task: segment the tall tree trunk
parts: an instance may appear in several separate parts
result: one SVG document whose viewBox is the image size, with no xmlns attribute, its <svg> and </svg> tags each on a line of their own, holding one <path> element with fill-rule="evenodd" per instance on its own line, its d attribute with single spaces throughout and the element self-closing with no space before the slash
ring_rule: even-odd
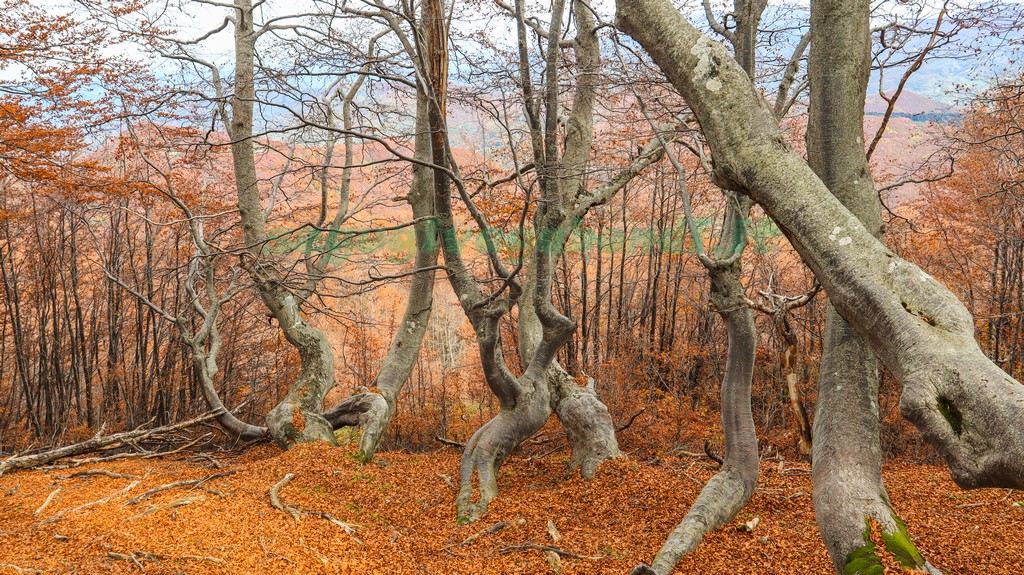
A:
<svg viewBox="0 0 1024 575">
<path fill-rule="evenodd" d="M 746 227 L 752 202 L 749 198 L 726 193 L 726 210 L 718 253 L 719 259 L 713 260 L 705 256 L 699 231 L 692 216 L 683 166 L 670 155 L 679 180 L 679 190 L 683 198 L 688 226 L 700 260 L 708 272 L 711 283 L 711 302 L 725 323 L 728 342 L 726 367 L 721 386 L 721 416 L 726 446 L 722 469 L 709 480 L 682 521 L 673 531 L 656 555 L 650 566 L 638 565 L 632 575 L 669 575 L 682 556 L 695 550 L 706 534 L 732 520 L 749 501 L 755 491 L 759 468 L 756 432 L 752 415 L 751 396 L 757 337 L 753 311 L 745 302 L 745 292 L 741 281 L 743 252 L 746 245 Z M 733 7 L 737 18 L 732 40 L 738 62 L 749 77 L 754 78 L 756 33 L 765 4 L 760 0 L 738 0 Z"/>
<path fill-rule="evenodd" d="M 237 202 L 250 261 L 246 264 L 264 303 L 277 322 L 287 341 L 298 351 L 301 364 L 300 373 L 283 400 L 268 413 L 267 422 L 271 436 L 284 448 L 296 443 L 320 440 L 336 445 L 332 427 L 320 412 L 324 397 L 334 385 L 334 355 L 324 332 L 306 322 L 300 308 L 300 299 L 288 289 L 283 278 L 263 252 L 268 239 L 264 211 L 259 192 L 253 141 L 253 111 L 256 98 L 254 78 L 255 43 L 258 36 L 253 23 L 252 0 L 237 0 L 235 19 L 235 94 L 230 98 L 231 116 L 228 125 L 237 191 Z"/>
<path fill-rule="evenodd" d="M 407 198 L 413 210 L 416 249 L 414 264 L 416 272 L 412 277 L 405 311 L 389 350 L 372 385 L 380 389 L 379 393 L 366 391 L 355 394 L 324 414 L 335 429 L 345 425 L 360 425 L 362 429 L 360 444 L 361 458 L 365 461 L 372 460 L 395 412 L 398 395 L 415 367 L 431 315 L 436 266 L 438 259 L 437 222 L 428 218 L 434 214 L 434 171 L 422 164 L 414 164 L 412 168 L 412 184 Z M 423 93 L 419 93 L 417 99 L 415 149 L 415 159 L 425 163 L 432 162 L 428 115 L 430 103 Z"/>
<path fill-rule="evenodd" d="M 865 531 L 867 519 L 878 521 L 894 546 L 898 540 L 903 548 L 889 548 L 906 568 L 937 573 L 914 547 L 900 518 L 896 515 L 883 484 L 878 399 L 879 376 L 877 359 L 853 328 L 829 304 L 827 308 L 824 346 L 818 389 L 812 460 L 814 504 L 817 524 L 838 573 L 862 572 L 870 563 L 881 564 L 877 556 L 861 549 L 870 541 Z M 827 187 L 875 238 L 882 235 L 880 204 L 864 151 L 863 123 L 864 103 L 871 63 L 870 0 L 814 0 L 811 9 L 811 39 L 808 69 L 811 91 L 807 143 L 809 164 Z M 848 568 L 854 560 L 862 567 Z"/>
<path fill-rule="evenodd" d="M 724 187 L 745 193 L 758 202 L 775 221 L 822 284 L 839 314 L 851 325 L 903 386 L 901 411 L 944 456 L 954 479 L 960 487 L 1024 487 L 1024 388 L 985 356 L 974 339 L 974 320 L 953 294 L 921 269 L 892 253 L 834 196 L 796 152 L 786 144 L 768 104 L 752 87 L 750 80 L 721 45 L 708 39 L 689 23 L 668 0 L 618 0 L 618 25 L 638 41 L 688 102 L 707 137 L 713 154 L 716 181 Z"/>
</svg>

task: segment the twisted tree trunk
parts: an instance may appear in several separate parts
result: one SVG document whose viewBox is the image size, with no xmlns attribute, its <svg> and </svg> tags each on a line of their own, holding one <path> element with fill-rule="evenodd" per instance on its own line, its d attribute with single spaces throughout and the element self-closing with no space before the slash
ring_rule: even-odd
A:
<svg viewBox="0 0 1024 575">
<path fill-rule="evenodd" d="M 711 283 L 711 301 L 725 323 L 728 341 L 726 367 L 720 389 L 722 422 L 725 441 L 725 455 L 721 470 L 709 480 L 679 525 L 673 530 L 648 567 L 642 564 L 633 569 L 632 575 L 668 575 L 683 555 L 696 550 L 706 534 L 730 522 L 749 501 L 755 491 L 759 468 L 759 458 L 751 405 L 751 396 L 757 337 L 753 311 L 747 304 L 742 282 L 742 254 L 746 245 L 746 227 L 752 202 L 749 198 L 727 193 L 726 210 L 718 252 L 719 259 L 714 260 L 706 256 L 699 230 L 693 217 L 682 165 L 669 152 L 669 157 L 677 173 L 687 221 L 699 260 L 708 272 Z M 734 4 L 736 26 L 730 38 L 740 65 L 751 79 L 755 74 L 756 31 L 766 4 L 760 0 L 737 0 Z"/>
<path fill-rule="evenodd" d="M 618 0 L 618 26 L 637 39 L 691 106 L 712 149 L 716 180 L 724 187 L 750 195 L 775 221 L 822 284 L 839 314 L 850 324 L 903 386 L 901 411 L 944 456 L 954 480 L 963 487 L 1024 487 L 1024 388 L 986 357 L 973 338 L 973 319 L 954 295 L 922 270 L 892 253 L 834 196 L 796 152 L 787 145 L 767 104 L 723 47 L 701 34 L 666 0 Z"/>
<path fill-rule="evenodd" d="M 325 334 L 317 328 L 306 323 L 300 309 L 300 300 L 284 285 L 284 279 L 262 252 L 267 241 L 266 224 L 259 193 L 253 143 L 253 112 L 256 95 L 254 79 L 255 43 L 258 36 L 253 23 L 252 0 L 237 0 L 235 22 L 235 91 L 230 100 L 231 115 L 228 123 L 239 211 L 248 254 L 246 265 L 265 305 L 276 320 L 286 339 L 299 353 L 301 365 L 298 377 L 283 400 L 268 413 L 267 422 L 270 434 L 283 448 L 301 442 L 320 440 L 336 445 L 332 427 L 320 413 L 323 398 L 334 385 L 334 356 Z"/>
<path fill-rule="evenodd" d="M 620 456 L 614 425 L 607 408 L 598 397 L 594 385 L 593 379 L 589 378 L 587 386 L 581 386 L 557 361 L 553 361 L 547 372 L 547 383 L 551 408 L 559 419 L 566 433 L 572 448 L 572 454 L 569 464 L 570 473 L 578 468 L 584 479 L 591 479 L 602 461 Z M 541 339 L 542 328 L 534 307 L 534 300 L 536 296 L 536 276 L 531 268 L 521 296 L 518 321 L 518 340 L 520 357 L 528 362 Z"/>
</svg>

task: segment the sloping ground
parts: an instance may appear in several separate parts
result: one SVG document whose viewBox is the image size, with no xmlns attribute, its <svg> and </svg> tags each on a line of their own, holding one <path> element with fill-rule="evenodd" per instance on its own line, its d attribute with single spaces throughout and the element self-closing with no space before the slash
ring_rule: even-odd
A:
<svg viewBox="0 0 1024 575">
<path fill-rule="evenodd" d="M 552 573 L 546 554 L 527 545 L 548 546 L 583 557 L 561 556 L 562 573 L 625 575 L 637 563 L 649 559 L 712 472 L 703 460 L 671 457 L 656 466 L 627 458 L 604 465 L 592 483 L 563 478 L 567 452 L 531 460 L 516 454 L 502 468 L 501 493 L 486 517 L 476 524 L 456 526 L 453 511 L 459 456 L 452 453 L 417 454 L 383 453 L 381 464 L 359 466 L 351 456 L 353 449 L 308 445 L 283 453 L 271 446 L 258 447 L 235 459 L 174 456 L 160 460 L 123 460 L 74 468 L 12 473 L 0 479 L 0 573 L 41 571 L 60 573 L 214 573 L 221 574 L 296 573 L 336 574 L 405 573 Z M 1020 574 L 1024 567 L 1024 493 L 1001 490 L 968 493 L 955 488 L 942 468 L 894 464 L 886 475 L 892 495 L 924 553 L 948 574 Z M 761 521 L 751 534 L 732 527 L 710 534 L 702 548 L 679 565 L 678 573 L 827 574 L 831 567 L 813 524 L 809 477 L 800 464 L 767 462 L 762 466 L 762 484 L 737 526 L 756 516 Z M 297 477 L 280 491 L 282 501 L 308 512 L 323 512 L 354 527 L 354 535 L 317 514 L 296 519 L 271 507 L 267 492 L 289 472 Z M 232 471 L 195 488 L 170 488 L 132 506 L 124 503 L 157 486 Z M 138 477 L 69 476 L 73 473 L 97 470 Z M 556 543 L 546 530 L 550 519 L 562 538 Z M 32 516 L 57 488 L 61 488 L 37 517 Z M 509 525 L 492 533 L 480 533 L 501 521 Z M 73 510 L 117 493 L 111 500 Z"/>
</svg>

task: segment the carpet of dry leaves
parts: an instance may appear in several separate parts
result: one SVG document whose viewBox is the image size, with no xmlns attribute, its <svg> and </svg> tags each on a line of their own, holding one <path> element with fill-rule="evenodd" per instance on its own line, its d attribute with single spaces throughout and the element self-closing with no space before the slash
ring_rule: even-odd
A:
<svg viewBox="0 0 1024 575">
<path fill-rule="evenodd" d="M 0 573 L 206 573 L 219 574 L 296 573 L 356 574 L 387 573 L 545 574 L 625 574 L 638 563 L 649 559 L 715 470 L 708 460 L 694 456 L 668 457 L 652 463 L 629 457 L 604 464 L 593 482 L 565 477 L 567 449 L 542 457 L 512 456 L 501 470 L 501 494 L 481 522 L 458 526 L 453 513 L 460 455 L 449 450 L 427 454 L 383 453 L 375 464 L 359 465 L 353 457 L 354 447 L 333 448 L 322 444 L 301 446 L 284 453 L 270 445 L 257 446 L 237 456 L 178 454 L 161 459 L 131 459 L 69 468 L 16 472 L 0 478 Z M 892 463 L 885 477 L 894 501 L 924 554 L 947 574 L 1024 574 L 1024 493 L 1005 490 L 966 492 L 956 488 L 943 468 Z M 815 527 L 806 464 L 774 460 L 763 464 L 759 491 L 735 523 L 708 536 L 702 548 L 679 563 L 678 574 L 827 574 L 831 567 Z M 279 493 L 284 512 L 271 507 L 268 491 L 289 472 L 296 475 Z M 200 484 L 175 487 L 147 495 L 155 487 L 222 474 Z M 752 533 L 742 528 L 758 518 Z"/>
</svg>

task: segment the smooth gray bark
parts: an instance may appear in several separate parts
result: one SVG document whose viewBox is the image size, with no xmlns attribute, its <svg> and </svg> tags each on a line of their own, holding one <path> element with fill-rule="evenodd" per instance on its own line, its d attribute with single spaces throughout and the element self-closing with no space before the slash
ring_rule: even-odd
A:
<svg viewBox="0 0 1024 575">
<path fill-rule="evenodd" d="M 583 479 L 591 479 L 602 461 L 620 456 L 614 425 L 607 408 L 597 396 L 593 379 L 589 377 L 587 386 L 581 386 L 556 360 L 548 369 L 547 379 L 551 409 L 560 420 L 572 447 L 572 456 L 569 463 L 570 472 L 579 469 Z M 520 358 L 529 359 L 540 340 L 542 329 L 533 307 L 536 280 L 531 269 L 528 275 L 520 300 L 518 323 L 518 339 Z"/>
<path fill-rule="evenodd" d="M 301 365 L 298 377 L 283 400 L 268 413 L 267 423 L 270 434 L 283 448 L 301 442 L 320 440 L 336 445 L 332 427 L 320 413 L 324 396 L 334 385 L 334 356 L 324 332 L 306 322 L 300 309 L 300 300 L 284 285 L 284 279 L 262 252 L 268 239 L 265 218 L 259 192 L 253 144 L 253 111 L 256 98 L 254 79 L 255 43 L 258 36 L 253 24 L 252 0 L 237 0 L 235 19 L 235 91 L 230 100 L 231 115 L 228 125 L 236 184 L 237 200 L 248 257 L 245 263 L 265 305 L 276 320 L 286 339 L 299 353 Z"/>
<path fill-rule="evenodd" d="M 405 311 L 387 354 L 372 384 L 379 392 L 362 391 L 343 401 L 324 414 L 334 428 L 359 425 L 362 430 L 360 441 L 360 456 L 365 461 L 372 460 L 395 412 L 398 396 L 416 364 L 428 326 L 432 308 L 436 266 L 440 247 L 437 238 L 437 224 L 429 218 L 434 212 L 433 171 L 427 165 L 431 160 L 431 148 L 428 118 L 429 100 L 420 92 L 417 99 L 416 130 L 414 156 L 420 163 L 413 164 L 411 189 L 407 197 L 413 213 L 416 249 L 414 264 L 416 272 L 410 283 Z"/>
<path fill-rule="evenodd" d="M 870 518 L 878 522 L 885 533 L 907 535 L 883 485 L 878 396 L 879 378 L 878 360 L 852 327 L 829 305 L 827 309 L 825 338 L 818 390 L 812 461 L 814 506 L 817 524 L 838 574 L 848 572 L 849 557 L 866 544 L 865 521 Z M 871 62 L 870 0 L 815 0 L 811 8 L 811 39 L 809 65 L 811 92 L 807 142 L 809 164 L 835 197 L 839 199 L 875 238 L 882 235 L 881 208 L 864 151 L 863 110 Z M 907 549 L 895 554 L 907 569 L 936 572 L 906 538 Z"/>
<path fill-rule="evenodd" d="M 675 158 L 670 156 L 677 173 L 689 228 L 700 260 L 708 273 L 711 286 L 710 300 L 725 324 L 728 341 L 726 367 L 720 389 L 721 415 L 726 448 L 722 469 L 709 480 L 681 522 L 670 534 L 649 566 L 642 564 L 633 569 L 633 575 L 666 575 L 671 572 L 682 556 L 697 549 L 706 534 L 730 522 L 749 501 L 755 491 L 759 469 L 757 441 L 751 406 L 751 395 L 757 338 L 753 310 L 747 305 L 742 282 L 742 254 L 746 245 L 746 226 L 752 204 L 749 198 L 726 192 L 726 207 L 717 259 L 707 257 L 691 209 L 685 182 L 685 171 Z M 737 24 L 728 37 L 733 44 L 737 59 L 750 78 L 755 75 L 756 32 L 766 3 L 759 1 L 738 0 L 733 4 Z"/>
<path fill-rule="evenodd" d="M 973 319 L 953 294 L 921 269 L 891 252 L 834 196 L 798 154 L 787 145 L 769 108 L 743 71 L 722 46 L 701 34 L 666 0 L 618 0 L 618 25 L 637 40 L 689 103 L 712 149 L 715 180 L 724 187 L 745 193 L 761 205 L 775 221 L 822 284 L 840 315 L 851 325 L 903 386 L 901 411 L 944 456 L 954 481 L 964 487 L 1024 487 L 1024 388 L 986 357 L 973 338 Z"/>
<path fill-rule="evenodd" d="M 712 301 L 726 325 L 728 348 L 726 366 L 721 385 L 721 415 L 725 439 L 725 453 L 722 469 L 708 481 L 682 521 L 671 533 L 649 566 L 641 564 L 632 570 L 632 575 L 669 575 L 682 556 L 697 549 L 706 534 L 730 522 L 749 501 L 755 490 L 759 465 L 757 442 L 751 406 L 751 393 L 757 338 L 753 312 L 745 303 L 739 277 L 741 270 L 740 258 L 723 265 L 709 265 Z M 733 218 L 750 210 L 750 200 L 741 197 L 741 205 L 733 214 Z M 722 240 L 731 243 L 728 235 Z"/>
<path fill-rule="evenodd" d="M 592 385 L 581 387 L 554 361 L 558 351 L 572 333 L 576 325 L 553 306 L 551 292 L 552 270 L 576 224 L 591 207 L 605 202 L 636 175 L 661 157 L 662 147 L 653 143 L 644 146 L 637 158 L 607 182 L 590 191 L 580 184 L 590 156 L 593 134 L 593 110 L 600 64 L 594 17 L 589 6 L 581 0 L 571 3 L 578 30 L 573 44 L 576 51 L 578 72 L 571 113 L 565 123 L 565 140 L 560 154 L 558 69 L 564 1 L 556 0 L 552 8 L 552 22 L 547 34 L 545 82 L 542 93 L 536 96 L 530 75 L 523 1 L 515 2 L 521 82 L 541 198 L 534 211 L 535 242 L 528 271 L 527 296 L 490 249 L 491 266 L 505 281 L 504 293 L 484 297 L 463 265 L 455 238 L 447 187 L 438 187 L 436 203 L 449 279 L 477 334 L 486 382 L 502 405 L 498 415 L 478 430 L 467 444 L 460 471 L 461 488 L 456 502 L 460 520 L 474 520 L 484 513 L 497 491 L 496 470 L 512 450 L 543 426 L 553 409 L 562 422 L 574 450 L 570 467 L 579 467 L 584 478 L 590 478 L 603 460 L 620 455 L 613 424 L 605 406 L 598 399 Z M 527 368 L 518 379 L 510 373 L 502 357 L 497 322 L 519 300 L 521 354 Z M 477 479 L 478 498 L 474 501 L 474 474 Z M 478 217 L 478 224 L 486 232 L 486 224 Z"/>
</svg>

